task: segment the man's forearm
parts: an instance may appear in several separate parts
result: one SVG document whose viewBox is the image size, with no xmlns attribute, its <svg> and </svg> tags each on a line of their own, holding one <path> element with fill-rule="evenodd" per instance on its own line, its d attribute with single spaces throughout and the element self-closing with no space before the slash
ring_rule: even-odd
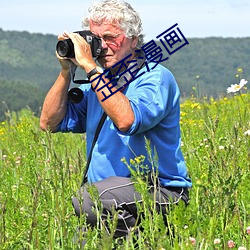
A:
<svg viewBox="0 0 250 250">
<path fill-rule="evenodd" d="M 128 98 L 121 92 L 117 92 L 102 102 L 103 97 L 103 93 L 100 91 L 95 91 L 95 92 L 100 103 L 102 107 L 106 113 L 111 119 L 113 121 L 120 131 L 124 132 L 128 130 L 130 128 L 134 121 L 134 114 L 132 109 Z M 102 90 L 107 97 L 110 93 L 108 89 L 104 87 Z M 100 88 L 107 84 L 108 82 L 104 83 L 101 81 L 99 81 L 98 88 Z M 98 80 L 96 80 L 92 82 L 92 87 L 95 88 L 95 86 L 98 82 Z M 96 76 L 96 74 L 93 78 L 93 80 Z M 106 80 L 105 77 L 104 80 Z"/>
<path fill-rule="evenodd" d="M 40 119 L 40 126 L 42 130 L 46 130 L 48 129 L 52 131 L 53 132 L 55 132 L 58 125 L 61 122 L 65 115 L 67 107 L 67 97 L 70 81 L 70 74 L 68 70 L 62 70 L 59 75 L 57 79 L 45 98 L 44 102 Z"/>
</svg>

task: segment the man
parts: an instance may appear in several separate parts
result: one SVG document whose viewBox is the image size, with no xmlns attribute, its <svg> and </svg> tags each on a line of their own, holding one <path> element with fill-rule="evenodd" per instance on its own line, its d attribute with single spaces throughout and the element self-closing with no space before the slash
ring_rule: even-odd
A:
<svg viewBox="0 0 250 250">
<path fill-rule="evenodd" d="M 136 192 L 129 168 L 120 160 L 124 158 L 128 162 L 138 156 L 145 155 L 144 165 L 158 173 L 157 200 L 157 206 L 161 211 L 165 211 L 165 207 L 172 202 L 176 203 L 181 200 L 188 204 L 188 190 L 191 186 L 191 181 L 187 176 L 187 171 L 180 147 L 181 145 L 179 120 L 180 116 L 179 90 L 173 75 L 164 67 L 158 64 L 153 70 L 147 70 L 156 64 L 149 62 L 139 63 L 137 50 L 141 47 L 143 39 L 140 17 L 128 3 L 115 0 L 107 0 L 102 2 L 93 4 L 89 11 L 89 16 L 85 19 L 84 24 L 92 33 L 102 40 L 102 54 L 97 58 L 102 70 L 93 59 L 89 45 L 82 36 L 76 33 L 65 32 L 59 39 L 71 39 L 74 45 L 75 58 L 64 58 L 57 56 L 62 67 L 57 79 L 45 98 L 40 121 L 40 125 L 43 130 L 49 129 L 53 132 L 66 132 L 87 133 L 87 156 L 92 155 L 87 174 L 87 180 L 97 188 L 103 207 L 101 217 L 104 221 L 108 214 L 112 220 L 113 209 L 119 211 L 117 227 L 115 237 L 125 236 L 134 227 L 137 220 L 136 202 L 141 202 L 140 194 Z M 85 84 L 80 86 L 84 96 L 80 103 L 75 103 L 68 101 L 68 91 L 71 79 L 71 71 L 73 64 L 86 72 L 91 84 Z M 82 205 L 78 198 L 73 198 L 73 204 L 77 215 L 86 214 L 88 224 L 95 226 L 97 221 L 96 215 L 92 208 L 94 204 L 84 184 L 79 192 L 83 199 Z M 91 147 L 98 124 L 104 111 L 107 115 L 91 154 Z M 149 141 L 152 151 L 157 153 L 157 166 L 152 166 L 146 148 L 146 140 Z M 124 85 L 125 78 L 123 73 L 132 65 L 134 65 L 131 83 Z M 106 85 L 115 77 L 116 82 L 112 82 L 119 91 L 110 96 L 110 84 Z M 121 61 L 125 59 L 126 66 L 121 67 Z M 103 74 L 103 68 L 108 70 L 107 75 Z M 155 192 L 151 188 L 149 192 Z M 112 74 L 113 78 L 107 77 Z"/>
</svg>

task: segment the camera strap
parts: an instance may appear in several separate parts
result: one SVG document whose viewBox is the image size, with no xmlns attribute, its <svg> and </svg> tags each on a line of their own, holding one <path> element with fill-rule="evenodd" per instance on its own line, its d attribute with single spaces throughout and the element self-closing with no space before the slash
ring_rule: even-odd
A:
<svg viewBox="0 0 250 250">
<path fill-rule="evenodd" d="M 75 75 L 77 68 L 77 66 L 76 65 L 72 65 L 70 69 L 71 78 L 73 83 L 78 84 L 86 84 L 90 83 L 90 81 L 86 79 L 87 80 L 81 79 L 82 80 L 77 80 L 75 79 Z"/>
<path fill-rule="evenodd" d="M 81 186 L 83 186 L 87 181 L 87 174 L 89 167 L 90 162 L 92 157 L 92 152 L 94 148 L 96 142 L 102 127 L 107 116 L 108 115 L 104 112 L 98 124 L 94 137 L 91 148 L 88 158 L 85 168 L 82 182 Z"/>
</svg>

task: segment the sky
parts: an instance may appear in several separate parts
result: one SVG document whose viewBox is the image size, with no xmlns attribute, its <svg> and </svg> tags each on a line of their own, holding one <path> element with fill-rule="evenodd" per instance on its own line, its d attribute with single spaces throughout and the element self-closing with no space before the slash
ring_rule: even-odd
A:
<svg viewBox="0 0 250 250">
<path fill-rule="evenodd" d="M 186 38 L 225 37 L 250 37 L 250 0 L 127 0 L 141 16 L 145 36 L 145 40 L 153 39 L 161 33 L 177 23 L 180 30 Z M 67 30 L 72 32 L 81 29 L 81 22 L 83 18 L 87 13 L 89 5 L 94 1 L 92 0 L 7 0 L 9 1 L 0 0 L 0 28 L 6 30 L 27 31 L 31 33 L 38 33 L 58 35 Z"/>
</svg>

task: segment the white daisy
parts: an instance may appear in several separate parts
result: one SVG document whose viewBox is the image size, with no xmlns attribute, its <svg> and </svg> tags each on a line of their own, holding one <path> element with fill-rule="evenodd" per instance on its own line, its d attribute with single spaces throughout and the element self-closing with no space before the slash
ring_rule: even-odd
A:
<svg viewBox="0 0 250 250">
<path fill-rule="evenodd" d="M 231 86 L 227 88 L 227 93 L 233 93 L 237 92 L 243 88 L 246 84 L 248 81 L 244 80 L 246 79 L 241 79 L 240 83 L 238 84 L 231 84 Z"/>
</svg>

